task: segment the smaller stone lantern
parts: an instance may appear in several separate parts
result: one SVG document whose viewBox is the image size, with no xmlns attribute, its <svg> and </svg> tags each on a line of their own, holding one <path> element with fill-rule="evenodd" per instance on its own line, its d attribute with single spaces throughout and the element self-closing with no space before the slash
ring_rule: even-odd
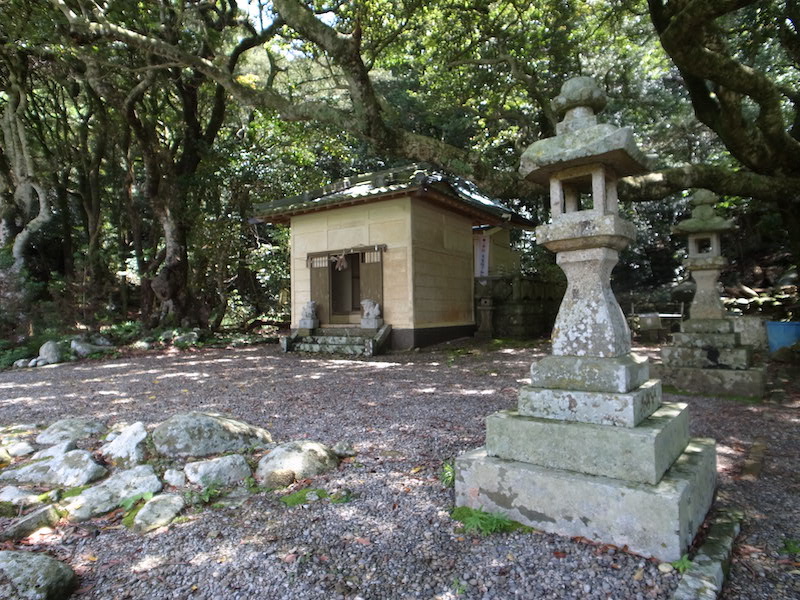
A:
<svg viewBox="0 0 800 600">
<path fill-rule="evenodd" d="M 688 255 L 683 264 L 690 270 L 696 283 L 696 292 L 690 310 L 690 319 L 722 319 L 725 313 L 720 297 L 718 282 L 720 272 L 729 263 L 721 253 L 721 233 L 732 229 L 732 221 L 722 218 L 713 211 L 718 198 L 709 190 L 697 190 L 692 199 L 693 208 L 691 218 L 680 222 L 672 229 L 675 233 L 688 235 Z"/>
<path fill-rule="evenodd" d="M 729 263 L 722 254 L 721 233 L 732 229 L 732 222 L 716 214 L 714 208 L 718 198 L 711 191 L 701 189 L 696 191 L 692 199 L 693 208 L 691 217 L 678 223 L 673 229 L 674 233 L 688 236 L 688 252 L 684 264 L 691 273 L 696 283 L 696 292 L 689 311 L 691 317 L 681 325 L 681 332 L 673 335 L 672 344 L 662 348 L 663 367 L 659 372 L 664 382 L 678 388 L 698 393 L 762 396 L 765 388 L 765 373 L 763 369 L 752 367 L 752 348 L 741 343 L 739 334 L 734 331 L 733 321 L 726 312 L 721 301 L 718 281 L 721 270 Z"/>
</svg>

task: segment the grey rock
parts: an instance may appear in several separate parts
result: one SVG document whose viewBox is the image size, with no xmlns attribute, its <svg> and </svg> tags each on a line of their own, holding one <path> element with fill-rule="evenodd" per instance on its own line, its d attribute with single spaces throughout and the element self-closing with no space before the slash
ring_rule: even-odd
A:
<svg viewBox="0 0 800 600">
<path fill-rule="evenodd" d="M 74 440 L 68 440 L 56 444 L 38 451 L 31 457 L 33 460 L 45 458 L 50 458 L 60 456 L 62 456 L 68 452 L 76 449 L 76 444 Z"/>
<path fill-rule="evenodd" d="M 161 490 L 162 486 L 151 465 L 140 465 L 131 469 L 115 473 L 105 481 L 84 491 L 79 495 L 68 499 L 64 506 L 70 520 L 80 522 L 108 512 L 119 506 L 122 501 L 133 496 L 150 492 L 155 493 Z"/>
<path fill-rule="evenodd" d="M 113 343 L 109 339 L 104 336 L 100 334 L 93 334 L 89 336 L 89 342 L 95 345 L 99 346 L 112 347 Z"/>
<path fill-rule="evenodd" d="M 45 342 L 40 348 L 38 357 L 39 359 L 39 364 L 55 364 L 61 362 L 62 357 L 60 348 L 58 343 L 54 341 Z"/>
<path fill-rule="evenodd" d="M 0 533 L 0 540 L 18 540 L 23 539 L 42 528 L 54 525 L 59 519 L 59 514 L 55 507 L 51 505 L 46 505 L 16 519 Z"/>
<path fill-rule="evenodd" d="M 318 442 L 308 441 L 294 441 L 284 443 L 277 446 L 259 461 L 256 473 L 256 479 L 262 484 L 272 487 L 278 487 L 287 485 L 298 479 L 303 479 L 337 468 L 339 460 L 336 454 L 328 447 Z"/>
<path fill-rule="evenodd" d="M 4 447 L 0 447 L 0 465 L 4 465 L 9 463 L 12 461 L 12 457 Z"/>
<path fill-rule="evenodd" d="M 0 473 L 0 481 L 5 481 L 52 486 L 72 487 L 85 485 L 100 478 L 106 474 L 107 470 L 95 462 L 87 450 L 73 450 L 63 455 L 32 462 L 13 469 L 6 469 Z"/>
<path fill-rule="evenodd" d="M 95 419 L 77 418 L 67 418 L 55 422 L 39 435 L 35 440 L 37 444 L 45 445 L 56 444 L 66 441 L 83 439 L 102 432 L 106 428 L 103 423 Z"/>
<path fill-rule="evenodd" d="M 32 552 L 0 551 L 0 597 L 17 600 L 61 600 L 67 598 L 77 585 L 77 578 L 71 568 L 57 560 L 43 554 L 36 554 Z"/>
<path fill-rule="evenodd" d="M 6 450 L 10 456 L 15 457 L 25 456 L 31 454 L 35 452 L 35 448 L 29 443 L 24 441 L 21 441 L 10 445 L 6 447 Z"/>
<path fill-rule="evenodd" d="M 38 366 L 38 357 L 32 359 L 30 359 L 27 364 L 28 369 L 29 368 L 32 368 Z"/>
<path fill-rule="evenodd" d="M 147 433 L 142 422 L 137 422 L 122 430 L 113 440 L 103 445 L 100 449 L 100 453 L 113 464 L 126 467 L 137 465 L 144 461 L 145 453 L 145 447 L 144 443 L 147 437 Z"/>
<path fill-rule="evenodd" d="M 33 494 L 29 491 L 15 486 L 6 486 L 0 490 L 0 502 L 8 502 L 14 505 L 21 506 L 19 505 L 26 506 L 36 504 L 38 501 L 38 494 Z"/>
<path fill-rule="evenodd" d="M 173 339 L 173 343 L 177 345 L 183 344 L 188 345 L 197 343 L 199 339 L 199 336 L 197 332 L 192 331 L 178 336 Z"/>
<path fill-rule="evenodd" d="M 13 368 L 25 368 L 29 366 L 29 363 L 31 359 L 26 359 L 22 358 L 24 359 L 19 359 L 14 362 L 13 364 Z"/>
<path fill-rule="evenodd" d="M 186 486 L 187 480 L 186 476 L 184 472 L 176 469 L 168 469 L 164 474 L 164 482 L 171 486 L 176 487 L 182 487 Z"/>
<path fill-rule="evenodd" d="M 156 427 L 151 436 L 159 454 L 169 457 L 203 457 L 226 452 L 235 452 L 255 446 L 261 446 L 273 442 L 270 433 L 266 430 L 220 414 L 199 412 L 191 412 L 173 416 Z"/>
<path fill-rule="evenodd" d="M 237 454 L 212 459 L 188 463 L 184 470 L 187 478 L 191 483 L 205 487 L 210 485 L 227 486 L 237 484 L 252 474 L 244 457 Z"/>
<path fill-rule="evenodd" d="M 150 343 L 142 340 L 138 340 L 131 344 L 131 348 L 135 350 L 148 350 L 152 347 Z"/>
<path fill-rule="evenodd" d="M 182 496 L 175 494 L 161 494 L 148 501 L 136 515 L 133 522 L 133 529 L 138 532 L 146 532 L 169 524 L 178 514 L 183 509 L 185 502 Z"/>
<path fill-rule="evenodd" d="M 332 447 L 332 451 L 340 458 L 343 458 L 356 456 L 357 452 L 351 442 L 339 441 Z"/>
<path fill-rule="evenodd" d="M 108 352 L 111 348 L 105 345 L 97 345 L 75 339 L 71 341 L 70 346 L 71 350 L 79 357 L 84 358 L 92 354 L 100 352 Z"/>
</svg>

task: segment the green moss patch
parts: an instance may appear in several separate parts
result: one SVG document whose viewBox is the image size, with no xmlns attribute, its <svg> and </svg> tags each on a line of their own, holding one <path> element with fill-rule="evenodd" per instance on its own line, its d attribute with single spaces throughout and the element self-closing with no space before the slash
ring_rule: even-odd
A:
<svg viewBox="0 0 800 600">
<path fill-rule="evenodd" d="M 532 532 L 534 529 L 512 520 L 500 513 L 489 513 L 480 509 L 474 509 L 467 507 L 455 507 L 451 513 L 451 518 L 463 524 L 463 531 L 467 533 L 475 533 L 483 535 L 489 535 L 495 533 L 507 533 L 516 531 L 527 532 Z"/>
</svg>

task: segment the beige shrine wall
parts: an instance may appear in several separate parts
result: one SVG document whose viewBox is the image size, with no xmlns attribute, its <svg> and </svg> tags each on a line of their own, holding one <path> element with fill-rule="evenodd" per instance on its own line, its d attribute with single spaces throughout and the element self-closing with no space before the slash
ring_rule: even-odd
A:
<svg viewBox="0 0 800 600">
<path fill-rule="evenodd" d="M 507 229 L 501 229 L 491 235 L 491 245 L 489 255 L 489 276 L 506 275 L 520 271 L 520 257 L 518 253 L 511 248 L 510 231 Z"/>
<path fill-rule="evenodd" d="M 474 324 L 473 303 L 473 241 L 471 220 L 447 210 L 414 198 L 411 202 L 412 262 L 414 328 L 424 328 L 469 325 Z"/>
<path fill-rule="evenodd" d="M 311 286 L 311 273 L 305 260 L 308 254 L 368 245 L 385 244 L 387 248 L 383 255 L 383 319 L 395 328 L 413 328 L 413 316 L 410 290 L 411 286 L 411 200 L 407 197 L 335 209 L 291 217 L 290 228 L 291 266 L 291 327 L 297 329 L 302 307 L 310 300 Z"/>
</svg>

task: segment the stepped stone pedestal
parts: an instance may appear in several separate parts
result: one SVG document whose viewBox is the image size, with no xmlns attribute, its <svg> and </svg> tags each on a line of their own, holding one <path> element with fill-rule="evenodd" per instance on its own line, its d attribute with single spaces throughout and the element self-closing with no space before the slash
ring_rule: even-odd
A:
<svg viewBox="0 0 800 600">
<path fill-rule="evenodd" d="M 675 233 L 688 235 L 688 254 L 684 263 L 697 283 L 697 291 L 690 307 L 690 319 L 682 324 L 681 332 L 673 335 L 672 344 L 662 348 L 662 367 L 659 374 L 666 384 L 695 393 L 758 396 L 764 395 L 766 382 L 765 369 L 752 367 L 752 348 L 740 343 L 740 334 L 734 331 L 733 318 L 727 318 L 720 297 L 718 278 L 727 261 L 721 254 L 720 233 L 731 229 L 731 222 L 714 213 L 715 195 L 707 190 L 697 190 L 692 198 L 693 210 L 690 218 L 680 222 L 674 229 Z"/>
<path fill-rule="evenodd" d="M 598 124 L 593 112 L 603 106 L 606 98 L 590 78 L 575 78 L 565 83 L 553 106 L 565 115 L 555 137 L 535 143 L 524 153 L 522 171 L 530 180 L 550 184 L 552 223 L 536 229 L 537 241 L 556 253 L 569 282 L 552 334 L 552 353 L 531 366 L 531 385 L 521 388 L 517 411 L 501 411 L 487 417 L 486 445 L 456 459 L 456 504 L 504 514 L 526 525 L 563 535 L 584 537 L 669 561 L 679 559 L 693 539 L 713 499 L 716 476 L 715 442 L 690 438 L 686 405 L 662 403 L 660 380 L 650 379 L 648 360 L 631 353 L 630 331 L 610 287 L 610 275 L 620 251 L 636 236 L 632 225 L 618 216 L 617 177 L 644 172 L 644 157 L 636 148 L 629 130 Z"/>
</svg>

